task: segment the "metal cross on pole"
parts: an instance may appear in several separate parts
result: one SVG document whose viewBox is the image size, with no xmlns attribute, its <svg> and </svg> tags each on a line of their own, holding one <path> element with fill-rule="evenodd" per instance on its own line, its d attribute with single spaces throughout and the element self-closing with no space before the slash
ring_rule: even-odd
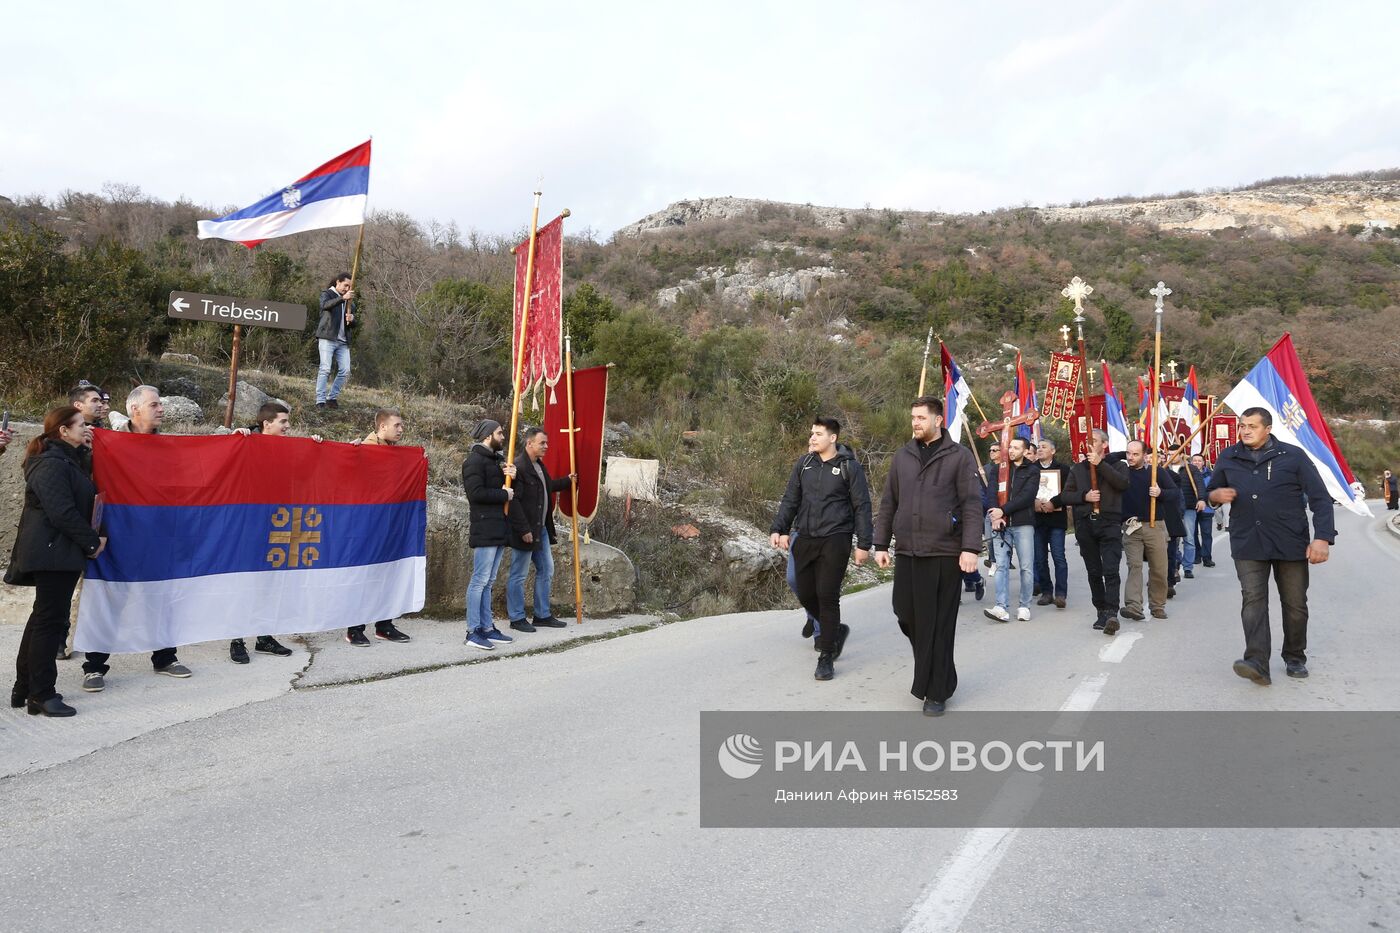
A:
<svg viewBox="0 0 1400 933">
<path fill-rule="evenodd" d="M 1064 345 L 1067 349 L 1069 345 L 1069 337 L 1071 330 L 1068 325 L 1063 325 L 1059 330 Z"/>
<path fill-rule="evenodd" d="M 1168 362 L 1168 369 L 1170 370 L 1172 383 L 1173 382 L 1177 381 L 1178 363 L 1173 359 Z"/>
<path fill-rule="evenodd" d="M 998 505 L 1004 505 L 1007 499 L 1009 490 L 1009 445 L 1013 426 L 1032 424 L 1039 419 L 1039 412 L 1032 407 L 1017 415 L 1012 414 L 1013 406 L 1016 400 L 1015 393 L 1007 391 L 1000 398 L 1003 416 L 1000 422 L 985 422 L 977 428 L 977 435 L 984 438 L 993 433 L 1000 431 L 1000 462 L 998 484 Z"/>
<path fill-rule="evenodd" d="M 1152 453 L 1151 468 L 1151 486 L 1157 486 L 1158 455 L 1158 442 L 1157 435 L 1160 429 L 1155 423 L 1160 400 L 1161 350 L 1164 298 L 1173 292 L 1160 280 L 1155 287 L 1148 292 L 1155 297 L 1154 313 L 1155 317 L 1154 362 L 1152 373 L 1152 390 L 1150 404 L 1151 420 L 1148 443 Z M 1152 497 L 1149 504 L 1149 526 L 1155 528 L 1156 498 Z"/>
</svg>

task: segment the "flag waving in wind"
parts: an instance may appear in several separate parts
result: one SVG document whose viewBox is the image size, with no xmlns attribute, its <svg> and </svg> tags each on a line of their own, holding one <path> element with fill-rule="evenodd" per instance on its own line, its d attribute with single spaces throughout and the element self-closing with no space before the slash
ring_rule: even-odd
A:
<svg viewBox="0 0 1400 933">
<path fill-rule="evenodd" d="M 1280 440 L 1302 448 L 1317 468 L 1325 485 L 1335 500 L 1356 514 L 1370 516 L 1370 509 L 1351 487 L 1354 477 L 1314 399 L 1289 334 L 1285 333 L 1275 345 L 1224 399 L 1225 404 L 1242 417 L 1245 410 L 1256 407 L 1269 411 L 1272 417 L 1272 434 Z"/>
<path fill-rule="evenodd" d="M 1106 414 L 1106 430 L 1109 437 L 1108 448 L 1109 452 L 1126 451 L 1129 438 L 1123 400 L 1114 387 L 1108 365 L 1105 360 L 1102 364 Z"/>
<path fill-rule="evenodd" d="M 1197 430 L 1200 420 L 1199 396 L 1196 371 L 1194 363 L 1190 368 L 1186 382 L 1183 400 L 1183 412 L 1187 420 L 1187 426 L 1191 434 L 1191 447 L 1189 452 L 1192 456 L 1201 452 L 1201 434 Z"/>
<path fill-rule="evenodd" d="M 198 221 L 198 238 L 232 240 L 251 248 L 266 240 L 315 229 L 363 224 L 367 201 L 371 152 L 371 142 L 366 142 L 340 155 L 252 205 L 219 218 Z"/>
<path fill-rule="evenodd" d="M 970 389 L 960 369 L 945 344 L 940 342 L 941 358 L 945 391 L 944 408 L 945 426 L 955 444 L 960 442 L 961 427 L 965 417 L 964 413 L 971 396 Z"/>
</svg>

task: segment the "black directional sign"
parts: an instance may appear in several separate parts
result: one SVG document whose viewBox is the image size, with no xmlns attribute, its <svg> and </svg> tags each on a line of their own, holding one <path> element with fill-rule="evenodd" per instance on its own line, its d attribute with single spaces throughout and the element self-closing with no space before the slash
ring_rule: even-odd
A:
<svg viewBox="0 0 1400 933">
<path fill-rule="evenodd" d="M 306 324 L 307 309 L 304 305 L 174 291 L 170 295 L 168 313 L 173 318 L 231 324 L 253 325 L 284 329 L 303 330 Z"/>
</svg>

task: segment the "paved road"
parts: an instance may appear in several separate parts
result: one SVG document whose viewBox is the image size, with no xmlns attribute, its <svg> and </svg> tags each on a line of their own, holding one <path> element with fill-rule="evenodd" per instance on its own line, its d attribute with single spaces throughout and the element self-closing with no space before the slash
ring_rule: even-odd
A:
<svg viewBox="0 0 1400 933">
<path fill-rule="evenodd" d="M 156 731 L 52 768 L 1 780 L 0 927 L 17 930 L 283 929 L 1044 930 L 1362 930 L 1400 927 L 1400 832 L 1392 830 L 711 830 L 698 827 L 698 712 L 709 709 L 914 710 L 906 649 L 889 612 L 887 587 L 848 597 L 846 610 L 855 630 L 833 682 L 814 682 L 811 643 L 799 639 L 796 612 L 743 614 L 679 623 L 566 651 L 287 694 Z M 1109 639 L 1092 631 L 1074 551 L 1070 609 L 1037 611 L 1031 623 L 992 624 L 969 601 L 959 633 L 960 688 L 949 710 L 1058 709 L 1092 681 L 1098 709 L 1400 709 L 1394 606 L 1400 593 L 1400 541 L 1373 521 L 1342 515 L 1334 560 L 1313 576 L 1312 678 L 1257 688 L 1229 670 L 1241 650 L 1237 588 L 1228 559 L 1183 584 L 1168 621 L 1130 624 L 1131 648 L 1104 652 Z"/>
</svg>

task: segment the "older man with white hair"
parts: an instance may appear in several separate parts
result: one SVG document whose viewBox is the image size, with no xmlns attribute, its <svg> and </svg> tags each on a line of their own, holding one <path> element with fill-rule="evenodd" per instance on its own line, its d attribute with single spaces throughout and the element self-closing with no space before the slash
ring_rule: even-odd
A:
<svg viewBox="0 0 1400 933">
<path fill-rule="evenodd" d="M 142 385 L 133 389 L 127 397 L 126 408 L 130 419 L 125 428 L 129 432 L 139 434 L 158 434 L 163 420 L 164 410 L 158 389 L 148 385 Z M 110 670 L 108 663 L 111 654 L 102 652 L 87 652 L 83 666 L 84 678 L 82 689 L 89 693 L 101 692 L 105 687 L 105 676 Z M 181 679 L 191 677 L 192 671 L 178 661 L 175 647 L 156 650 L 151 656 L 154 672 Z"/>
</svg>

